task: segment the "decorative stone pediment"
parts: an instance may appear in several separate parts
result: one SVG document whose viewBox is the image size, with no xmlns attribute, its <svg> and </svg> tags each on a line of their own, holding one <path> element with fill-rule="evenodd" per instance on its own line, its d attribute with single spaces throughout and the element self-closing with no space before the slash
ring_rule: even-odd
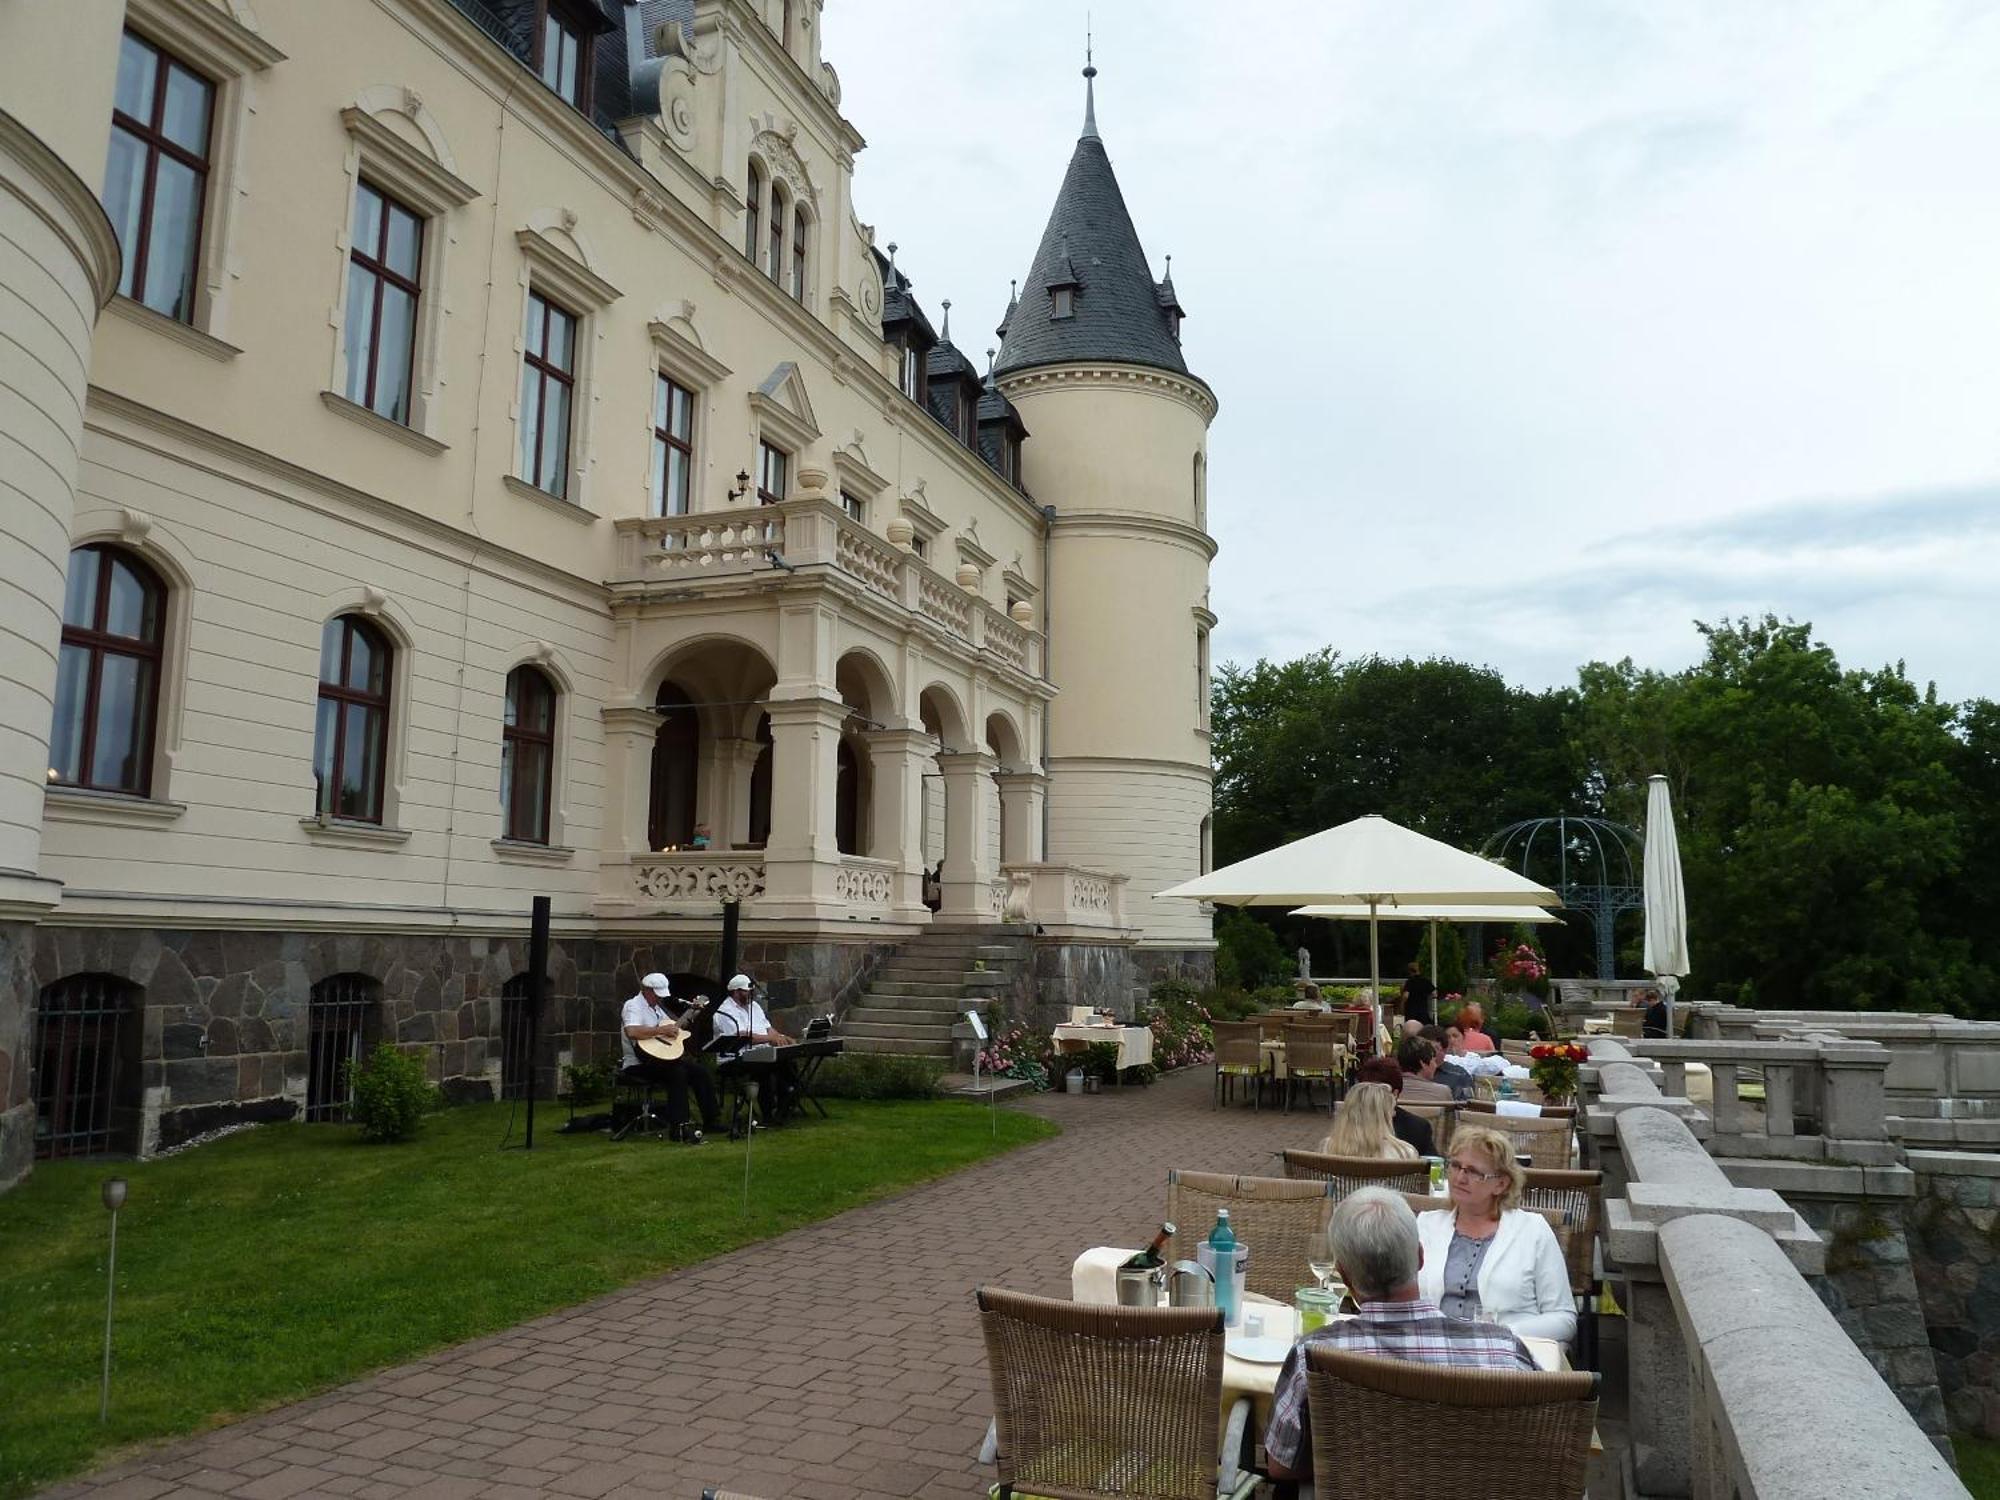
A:
<svg viewBox="0 0 2000 1500">
<path fill-rule="evenodd" d="M 772 433 L 795 452 L 801 451 L 819 438 L 820 433 L 801 373 L 795 361 L 785 361 L 776 367 L 748 398 L 764 429 Z"/>
</svg>

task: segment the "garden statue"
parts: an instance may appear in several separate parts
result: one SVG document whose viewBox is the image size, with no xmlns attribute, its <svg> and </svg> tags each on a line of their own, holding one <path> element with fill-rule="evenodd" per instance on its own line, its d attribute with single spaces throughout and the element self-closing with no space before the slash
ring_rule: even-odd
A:
<svg viewBox="0 0 2000 1500">
<path fill-rule="evenodd" d="M 1311 976 L 1310 951 L 1308 947 L 1302 945 L 1297 951 L 1297 977 L 1301 980 L 1309 980 Z"/>
</svg>

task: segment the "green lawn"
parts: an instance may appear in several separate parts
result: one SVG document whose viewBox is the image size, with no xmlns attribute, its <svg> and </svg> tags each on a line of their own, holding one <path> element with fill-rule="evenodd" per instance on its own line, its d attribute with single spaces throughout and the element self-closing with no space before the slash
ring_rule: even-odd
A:
<svg viewBox="0 0 2000 1500">
<path fill-rule="evenodd" d="M 349 1127 L 282 1125 L 244 1133 L 158 1163 L 46 1163 L 0 1202 L 0 1498 L 21 1494 L 81 1469 L 119 1445 L 180 1434 L 313 1392 L 812 1221 L 1055 1132 L 1045 1120 L 1000 1110 L 994 1138 L 986 1107 L 957 1102 L 831 1102 L 832 1120 L 757 1137 L 748 1215 L 742 1210 L 743 1149 L 718 1140 L 698 1148 L 553 1135 L 561 1110 L 543 1111 L 535 1152 L 496 1149 L 508 1124 L 506 1105 L 464 1106 L 427 1119 L 421 1139 L 404 1146 L 366 1146 Z M 118 1311 L 111 1422 L 97 1423 L 107 1221 L 98 1184 L 119 1172 L 132 1184 L 119 1224 Z"/>
<path fill-rule="evenodd" d="M 2000 1442 L 1968 1436 L 1955 1436 L 1952 1441 L 1959 1468 L 1960 1479 L 1971 1494 L 1981 1500 L 2000 1500 Z"/>
</svg>

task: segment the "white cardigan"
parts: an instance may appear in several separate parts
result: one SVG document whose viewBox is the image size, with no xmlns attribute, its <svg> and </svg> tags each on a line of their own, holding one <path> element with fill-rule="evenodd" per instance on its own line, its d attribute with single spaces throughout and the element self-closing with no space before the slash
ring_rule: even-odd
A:
<svg viewBox="0 0 2000 1500">
<path fill-rule="evenodd" d="M 1556 1233 L 1539 1213 L 1518 1209 L 1503 1211 L 1497 1231 L 1479 1269 L 1477 1284 L 1484 1317 L 1506 1326 L 1518 1334 L 1570 1342 L 1575 1336 L 1576 1318 L 1568 1271 Z M 1418 1278 L 1419 1294 L 1433 1302 L 1442 1301 L 1444 1272 L 1455 1228 L 1455 1211 L 1448 1208 L 1421 1213 L 1418 1222 L 1423 1258 Z"/>
</svg>

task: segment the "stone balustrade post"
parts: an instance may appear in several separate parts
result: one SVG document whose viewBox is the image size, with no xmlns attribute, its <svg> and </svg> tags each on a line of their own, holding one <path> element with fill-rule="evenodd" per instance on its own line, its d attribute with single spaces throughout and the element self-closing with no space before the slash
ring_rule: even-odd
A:
<svg viewBox="0 0 2000 1500">
<path fill-rule="evenodd" d="M 1764 1070 L 1766 1095 L 1765 1114 L 1765 1134 L 1772 1137 L 1791 1137 L 1795 1135 L 1796 1108 L 1794 1090 L 1794 1068 L 1789 1064 L 1767 1063 Z"/>
<path fill-rule="evenodd" d="M 1889 1057 L 1886 1049 L 1874 1044 L 1829 1044 L 1822 1047 L 1821 1072 L 1823 1095 L 1822 1132 L 1831 1141 L 1881 1141 L 1887 1139 L 1885 1081 Z"/>
</svg>

